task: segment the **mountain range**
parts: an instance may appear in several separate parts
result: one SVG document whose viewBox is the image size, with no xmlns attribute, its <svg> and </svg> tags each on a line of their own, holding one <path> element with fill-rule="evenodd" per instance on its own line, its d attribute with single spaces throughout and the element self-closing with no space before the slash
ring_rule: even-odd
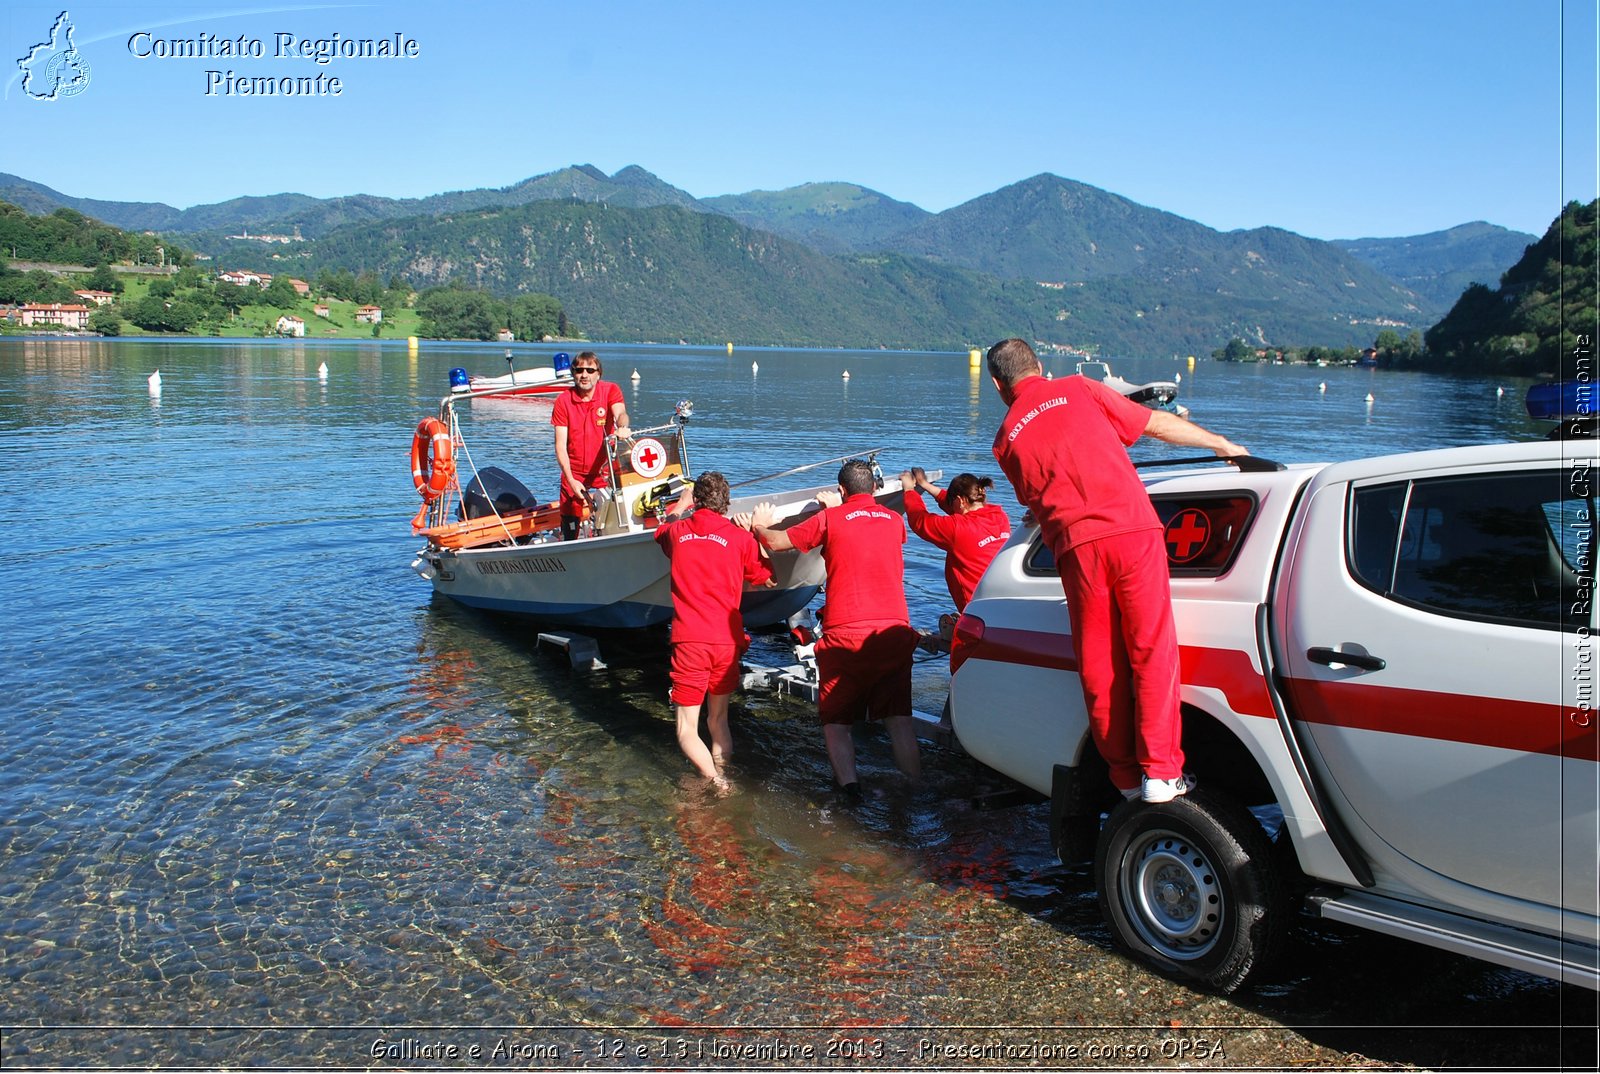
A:
<svg viewBox="0 0 1600 1074">
<path fill-rule="evenodd" d="M 294 194 L 242 198 L 180 210 L 163 204 L 81 200 L 18 177 L 0 174 L 0 198 L 38 214 L 66 206 L 125 229 L 160 231 L 231 266 L 252 264 L 305 277 L 324 268 L 397 274 L 419 287 L 455 280 L 507 295 L 536 291 L 555 295 L 593 338 L 722 340 L 829 345 L 963 346 L 1009 333 L 1112 353 L 1151 354 L 1208 351 L 1237 336 L 1261 345 L 1366 345 L 1382 327 L 1422 331 L 1441 318 L 1469 283 L 1494 283 L 1536 237 L 1477 222 L 1424 236 L 1321 241 L 1273 227 L 1223 232 L 1081 183 L 1044 173 L 936 214 L 854 184 L 835 182 L 698 199 L 634 165 L 610 175 L 581 164 L 502 188 L 458 191 L 409 200 L 360 195 L 323 199 Z M 246 232 L 300 234 L 305 241 L 281 246 L 228 238 Z"/>
</svg>

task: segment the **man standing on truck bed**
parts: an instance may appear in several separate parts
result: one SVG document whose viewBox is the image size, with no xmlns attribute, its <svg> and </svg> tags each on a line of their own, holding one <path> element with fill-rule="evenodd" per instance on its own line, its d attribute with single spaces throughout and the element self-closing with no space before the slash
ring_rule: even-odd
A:
<svg viewBox="0 0 1600 1074">
<path fill-rule="evenodd" d="M 1178 696 L 1178 655 L 1162 526 L 1125 449 L 1144 434 L 1176 445 L 1210 450 L 1220 457 L 1247 455 L 1249 451 L 1176 415 L 1133 403 L 1112 389 L 1080 375 L 1049 380 L 1029 343 L 1014 337 L 995 344 L 987 353 L 987 369 L 1008 410 L 993 444 L 994 455 L 1054 553 L 1068 607 L 1079 674 L 1092 736 L 1108 767 L 1111 781 L 1126 798 L 1158 803 L 1185 794 L 1194 782 L 1183 774 L 1182 728 Z"/>
</svg>

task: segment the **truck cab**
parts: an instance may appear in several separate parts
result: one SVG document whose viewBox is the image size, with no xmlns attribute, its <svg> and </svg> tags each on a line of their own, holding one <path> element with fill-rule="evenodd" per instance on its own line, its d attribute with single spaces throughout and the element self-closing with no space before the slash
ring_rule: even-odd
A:
<svg viewBox="0 0 1600 1074">
<path fill-rule="evenodd" d="M 1051 835 L 1063 860 L 1094 858 L 1101 905 L 1120 947 L 1162 969 L 1224 991 L 1239 987 L 1273 957 L 1296 908 L 1593 988 L 1600 986 L 1600 876 L 1594 639 L 1595 441 L 1481 446 L 1249 472 L 1222 466 L 1146 475 L 1145 486 L 1164 526 L 1178 639 L 1185 750 L 1197 788 L 1168 804 L 1124 803 L 1109 782 L 1086 725 L 1066 607 L 1050 550 L 1033 527 L 1019 526 L 990 567 L 954 632 L 950 708 L 953 733 L 970 755 L 1051 802 Z"/>
</svg>

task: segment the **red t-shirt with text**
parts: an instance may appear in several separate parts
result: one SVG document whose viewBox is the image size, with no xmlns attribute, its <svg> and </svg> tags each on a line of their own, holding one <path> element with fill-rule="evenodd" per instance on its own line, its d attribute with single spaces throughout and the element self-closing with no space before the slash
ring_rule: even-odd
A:
<svg viewBox="0 0 1600 1074">
<path fill-rule="evenodd" d="M 1058 556 L 1075 545 L 1124 532 L 1162 527 L 1125 449 L 1139 438 L 1149 422 L 1151 411 L 1097 382 L 1075 374 L 1055 381 L 1037 375 L 1021 381 L 994 441 L 993 452 L 1021 502 L 1030 508 L 1042 527 L 1044 537 Z"/>
<path fill-rule="evenodd" d="M 900 514 L 878 504 L 871 494 L 863 493 L 847 498 L 840 506 L 817 511 L 785 531 L 797 550 L 804 552 L 821 547 L 827 575 L 823 613 L 824 629 L 837 629 L 852 625 L 909 624 L 903 579 L 903 549 L 907 530 Z"/>
<path fill-rule="evenodd" d="M 738 645 L 745 639 L 740 608 L 744 582 L 760 585 L 772 577 L 751 534 L 713 510 L 698 510 L 688 517 L 659 526 L 654 537 L 670 560 L 670 577 L 674 614 L 671 641 Z"/>
<path fill-rule="evenodd" d="M 1012 527 L 1003 509 L 991 503 L 964 514 L 934 515 L 929 512 L 918 490 L 912 489 L 905 492 L 906 518 L 912 533 L 946 551 L 945 570 L 946 583 L 958 611 L 964 609 L 988 565 L 1009 537 Z M 942 506 L 949 503 L 948 490 L 942 490 L 938 499 Z"/>
</svg>

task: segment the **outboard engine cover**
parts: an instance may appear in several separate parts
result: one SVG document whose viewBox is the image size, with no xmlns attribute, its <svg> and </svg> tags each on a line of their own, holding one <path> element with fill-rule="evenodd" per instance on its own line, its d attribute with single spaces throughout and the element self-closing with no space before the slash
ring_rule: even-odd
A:
<svg viewBox="0 0 1600 1074">
<path fill-rule="evenodd" d="M 462 509 L 465 520 L 517 511 L 536 505 L 532 494 L 521 482 L 507 472 L 497 467 L 484 467 L 462 491 Z"/>
<path fill-rule="evenodd" d="M 469 388 L 470 384 L 469 375 L 465 369 L 457 367 L 450 370 L 449 375 L 449 382 L 452 390 Z"/>
</svg>

